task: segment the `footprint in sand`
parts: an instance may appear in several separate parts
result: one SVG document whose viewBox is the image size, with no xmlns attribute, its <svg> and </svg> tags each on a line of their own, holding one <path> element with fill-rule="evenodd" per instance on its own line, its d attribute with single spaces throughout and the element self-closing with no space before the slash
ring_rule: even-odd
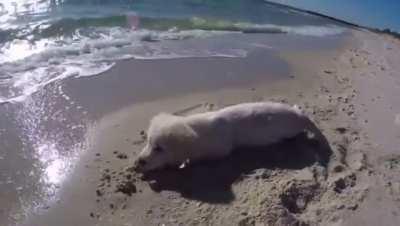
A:
<svg viewBox="0 0 400 226">
<path fill-rule="evenodd" d="M 395 125 L 400 126 L 400 114 L 396 114 L 395 119 Z"/>
</svg>

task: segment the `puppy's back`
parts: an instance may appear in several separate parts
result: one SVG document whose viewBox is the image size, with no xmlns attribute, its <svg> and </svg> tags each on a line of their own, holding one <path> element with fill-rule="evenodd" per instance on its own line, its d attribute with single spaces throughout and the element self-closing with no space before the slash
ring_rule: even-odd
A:
<svg viewBox="0 0 400 226">
<path fill-rule="evenodd" d="M 233 141 L 235 146 L 261 146 L 270 144 L 286 138 L 292 137 L 302 132 L 306 128 L 307 118 L 298 108 L 284 104 L 271 102 L 265 102 L 263 103 L 247 103 L 231 106 L 218 111 L 217 116 L 218 117 L 226 121 L 230 126 L 232 130 Z"/>
</svg>

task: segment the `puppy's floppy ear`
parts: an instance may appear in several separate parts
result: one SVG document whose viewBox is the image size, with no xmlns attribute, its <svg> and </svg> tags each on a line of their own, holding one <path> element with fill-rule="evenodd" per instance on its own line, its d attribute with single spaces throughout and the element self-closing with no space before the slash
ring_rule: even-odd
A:
<svg viewBox="0 0 400 226">
<path fill-rule="evenodd" d="M 172 138 L 177 141 L 184 141 L 193 138 L 197 136 L 196 132 L 188 125 L 185 122 L 178 120 L 172 124 L 170 128 L 172 129 L 168 132 L 170 132 L 168 135 Z"/>
<path fill-rule="evenodd" d="M 196 132 L 188 125 L 182 120 L 183 118 L 182 116 L 178 116 L 167 113 L 159 113 L 159 114 L 153 117 L 151 121 L 151 126 L 152 124 L 155 128 L 167 125 L 169 129 L 169 130 L 164 131 L 164 136 L 168 136 L 174 140 L 179 141 L 187 140 L 188 138 L 192 138 L 196 136 Z"/>
</svg>

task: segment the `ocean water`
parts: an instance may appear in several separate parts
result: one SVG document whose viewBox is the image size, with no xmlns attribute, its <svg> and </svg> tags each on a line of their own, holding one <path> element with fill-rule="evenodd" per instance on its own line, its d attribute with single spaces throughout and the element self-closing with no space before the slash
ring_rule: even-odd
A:
<svg viewBox="0 0 400 226">
<path fill-rule="evenodd" d="M 282 34 L 320 37 L 341 34 L 345 28 L 330 20 L 306 14 L 282 7 L 272 5 L 260 0 L 94 0 L 0 0 L 0 103 L 16 103 L 21 102 L 50 83 L 70 77 L 95 76 L 111 68 L 117 60 L 133 58 L 148 59 L 216 56 L 233 57 L 245 57 L 247 52 L 245 45 L 234 47 L 225 46 L 196 49 L 183 49 L 173 45 L 167 45 L 163 43 L 178 42 L 189 39 L 201 39 L 233 33 L 263 33 L 267 35 Z"/>
</svg>

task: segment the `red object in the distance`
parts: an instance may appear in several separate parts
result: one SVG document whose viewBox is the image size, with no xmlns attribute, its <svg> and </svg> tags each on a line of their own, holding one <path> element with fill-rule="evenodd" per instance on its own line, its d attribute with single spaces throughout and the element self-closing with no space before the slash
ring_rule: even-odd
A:
<svg viewBox="0 0 400 226">
<path fill-rule="evenodd" d="M 134 14 L 131 14 L 126 16 L 127 20 L 127 24 L 131 27 L 132 30 L 134 30 L 138 29 L 140 23 L 140 19 L 138 15 Z"/>
</svg>

